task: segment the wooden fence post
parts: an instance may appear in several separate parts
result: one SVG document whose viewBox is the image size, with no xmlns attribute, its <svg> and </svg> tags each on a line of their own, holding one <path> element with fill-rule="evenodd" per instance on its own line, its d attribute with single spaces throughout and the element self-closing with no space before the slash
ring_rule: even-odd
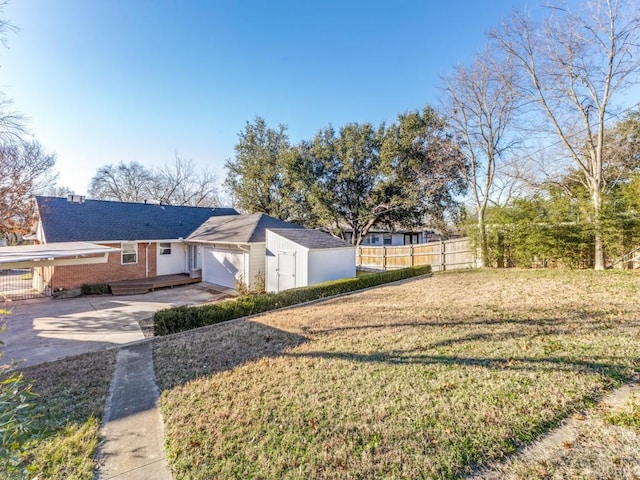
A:
<svg viewBox="0 0 640 480">
<path fill-rule="evenodd" d="M 441 271 L 445 271 L 446 269 L 446 242 L 441 240 L 440 244 L 441 250 Z"/>
<path fill-rule="evenodd" d="M 387 256 L 386 247 L 384 246 L 382 247 L 383 259 L 382 264 L 383 268 L 383 272 L 387 270 Z"/>
</svg>

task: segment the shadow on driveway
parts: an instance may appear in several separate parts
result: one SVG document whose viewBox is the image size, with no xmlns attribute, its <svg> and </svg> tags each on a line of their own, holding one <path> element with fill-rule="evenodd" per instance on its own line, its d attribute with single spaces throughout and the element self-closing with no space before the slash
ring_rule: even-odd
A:
<svg viewBox="0 0 640 480">
<path fill-rule="evenodd" d="M 177 305 L 189 305 L 207 303 L 220 299 L 223 295 L 210 293 L 196 286 L 187 286 L 155 291 L 144 295 L 122 296 L 96 296 L 54 300 L 49 298 L 31 303 L 7 304 L 12 313 L 6 317 L 7 328 L 0 337 L 5 344 L 2 362 L 21 361 L 21 367 L 34 365 L 88 352 L 102 350 L 119 345 L 130 343 L 144 338 L 139 322 L 152 316 L 155 311 Z"/>
</svg>

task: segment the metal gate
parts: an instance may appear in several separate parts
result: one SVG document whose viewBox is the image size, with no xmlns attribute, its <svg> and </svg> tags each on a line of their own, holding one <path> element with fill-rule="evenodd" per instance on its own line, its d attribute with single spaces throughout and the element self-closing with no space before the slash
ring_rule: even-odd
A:
<svg viewBox="0 0 640 480">
<path fill-rule="evenodd" d="M 8 269 L 0 270 L 0 302 L 6 302 L 36 298 L 52 295 L 53 289 L 51 280 L 53 276 L 53 267 L 46 267 L 15 269 Z"/>
</svg>

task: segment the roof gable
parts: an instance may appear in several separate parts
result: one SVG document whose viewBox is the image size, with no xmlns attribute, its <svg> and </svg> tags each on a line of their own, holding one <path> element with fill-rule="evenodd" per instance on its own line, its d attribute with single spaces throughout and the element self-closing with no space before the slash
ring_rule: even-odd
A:
<svg viewBox="0 0 640 480">
<path fill-rule="evenodd" d="M 308 249 L 350 248 L 354 248 L 352 245 L 340 239 L 329 234 L 318 230 L 304 229 L 298 229 L 296 230 L 271 228 L 268 230 Z"/>
<path fill-rule="evenodd" d="M 212 217 L 208 220 L 189 236 L 187 240 L 217 243 L 234 243 L 238 244 L 259 243 L 266 241 L 266 229 L 278 228 L 281 229 L 303 229 L 299 225 L 287 222 L 264 214 L 258 213 L 259 214 L 244 215 L 222 216 Z"/>
<path fill-rule="evenodd" d="M 237 216 L 238 212 L 231 208 L 215 208 L 179 206 L 96 200 L 86 200 L 82 203 L 71 203 L 65 198 L 37 196 L 36 200 L 46 243 L 57 242 L 91 241 L 154 240 L 186 238 L 195 230 L 212 216 Z"/>
</svg>

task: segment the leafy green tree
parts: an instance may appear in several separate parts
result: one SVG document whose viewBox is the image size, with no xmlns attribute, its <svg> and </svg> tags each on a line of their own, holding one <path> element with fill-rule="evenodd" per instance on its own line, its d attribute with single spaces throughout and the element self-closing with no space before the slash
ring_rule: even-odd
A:
<svg viewBox="0 0 640 480">
<path fill-rule="evenodd" d="M 284 195 L 285 181 L 285 165 L 291 153 L 291 147 L 285 125 L 279 125 L 277 129 L 269 128 L 264 119 L 257 116 L 253 122 L 247 122 L 244 130 L 238 134 L 239 140 L 235 147 L 235 156 L 233 160 L 229 159 L 226 163 L 227 176 L 225 184 L 231 196 L 235 207 L 246 213 L 264 213 L 282 219 L 289 219 L 290 200 Z"/>
<path fill-rule="evenodd" d="M 306 149 L 302 158 L 298 158 L 299 164 L 297 174 L 303 173 L 303 183 L 309 185 L 307 202 L 318 226 L 344 237 L 345 230 L 352 231 L 351 242 L 357 246 L 373 226 L 421 226 L 430 220 L 442 223 L 447 214 L 457 211 L 455 196 L 465 190 L 464 175 L 466 163 L 457 146 L 445 132 L 445 123 L 432 108 L 422 110 L 399 115 L 398 121 L 387 127 L 383 124 L 376 128 L 369 123 L 345 125 L 337 133 L 332 127 L 322 128 Z"/>
</svg>

